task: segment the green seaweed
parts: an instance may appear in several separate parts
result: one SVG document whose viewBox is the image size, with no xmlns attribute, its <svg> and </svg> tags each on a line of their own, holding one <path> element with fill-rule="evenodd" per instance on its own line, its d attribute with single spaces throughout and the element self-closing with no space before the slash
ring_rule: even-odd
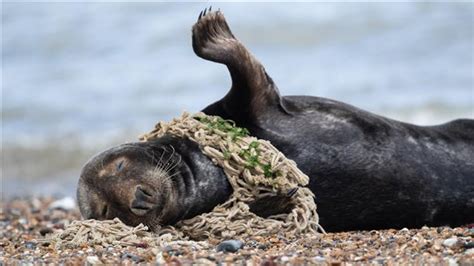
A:
<svg viewBox="0 0 474 266">
<path fill-rule="evenodd" d="M 195 119 L 206 125 L 211 131 L 216 130 L 222 131 L 230 136 L 232 141 L 235 141 L 239 138 L 249 136 L 249 132 L 247 129 L 238 127 L 236 126 L 234 121 L 230 120 L 226 120 L 222 118 L 218 117 L 211 119 L 208 117 L 195 117 Z M 268 178 L 275 178 L 282 174 L 278 171 L 272 171 L 270 163 L 265 164 L 260 161 L 260 148 L 259 150 L 260 143 L 257 141 L 252 141 L 246 149 L 242 149 L 239 154 L 246 162 L 245 167 L 248 169 L 255 169 L 258 165 L 262 168 L 264 172 L 264 176 Z M 223 150 L 224 159 L 228 161 L 231 157 L 231 153 L 227 150 Z"/>
<path fill-rule="evenodd" d="M 210 119 L 207 117 L 195 117 L 195 119 L 205 124 L 211 129 L 216 129 L 228 134 L 234 142 L 238 138 L 245 137 L 249 135 L 249 131 L 245 128 L 238 127 L 236 126 L 234 121 L 230 120 L 226 120 L 220 117 L 216 117 L 215 119 Z"/>
</svg>

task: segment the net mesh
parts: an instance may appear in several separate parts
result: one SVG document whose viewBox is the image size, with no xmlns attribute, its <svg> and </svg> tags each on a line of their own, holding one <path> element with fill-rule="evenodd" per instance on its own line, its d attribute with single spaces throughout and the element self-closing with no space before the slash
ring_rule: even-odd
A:
<svg viewBox="0 0 474 266">
<path fill-rule="evenodd" d="M 159 227 L 155 233 L 147 232 L 148 228 L 141 224 L 135 227 L 126 226 L 118 219 L 102 221 L 92 220 L 75 221 L 62 232 L 56 233 L 49 241 L 55 242 L 56 248 L 89 244 L 106 246 L 110 245 L 131 246 L 160 246 L 167 242 L 177 241 L 181 244 L 204 245 L 205 242 L 188 241 L 190 237 L 194 240 L 239 238 L 243 239 L 254 236 L 266 236 L 282 233 L 293 235 L 324 232 L 320 225 L 313 193 L 306 186 L 309 181 L 309 177 L 298 169 L 295 162 L 288 159 L 269 142 L 250 136 L 246 129 L 237 127 L 232 121 L 199 113 L 192 115 L 186 113 L 170 122 L 159 122 L 152 131 L 140 137 L 141 141 L 147 141 L 162 137 L 167 134 L 190 139 L 198 144 L 204 154 L 223 169 L 234 191 L 227 201 L 217 206 L 211 211 L 179 222 L 174 226 Z M 251 212 L 249 204 L 258 200 L 273 197 L 285 197 L 289 202 L 292 210 L 263 218 Z"/>
<path fill-rule="evenodd" d="M 170 122 L 159 122 L 152 131 L 140 137 L 142 141 L 147 141 L 162 137 L 167 134 L 187 138 L 197 143 L 203 152 L 217 165 L 223 169 L 233 189 L 233 193 L 227 201 L 217 206 L 210 212 L 179 222 L 175 228 L 191 238 L 198 239 L 212 237 L 222 239 L 238 236 L 244 238 L 250 236 L 275 234 L 282 231 L 290 233 L 315 233 L 319 230 L 324 231 L 319 224 L 319 219 L 311 190 L 305 187 L 309 181 L 308 176 L 298 169 L 295 162 L 288 159 L 268 141 L 249 136 L 247 129 L 236 127 L 232 121 L 223 119 L 217 116 L 210 116 L 200 113 L 192 115 L 185 113 L 180 117 L 174 119 Z M 250 211 L 249 204 L 257 200 L 274 196 L 287 197 L 291 204 L 292 208 L 288 213 L 283 213 L 263 218 Z"/>
</svg>

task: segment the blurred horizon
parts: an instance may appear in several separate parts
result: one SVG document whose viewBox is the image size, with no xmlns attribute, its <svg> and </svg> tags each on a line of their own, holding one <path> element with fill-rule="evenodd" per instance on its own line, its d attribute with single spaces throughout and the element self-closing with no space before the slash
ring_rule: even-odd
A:
<svg viewBox="0 0 474 266">
<path fill-rule="evenodd" d="M 178 116 L 184 111 L 196 112 L 224 96 L 231 84 L 225 66 L 200 59 L 193 53 L 191 45 L 191 28 L 201 10 L 211 5 L 222 10 L 233 32 L 263 64 L 283 95 L 310 95 L 334 99 L 394 119 L 422 125 L 440 124 L 458 118 L 474 118 L 473 29 L 474 3 L 177 3 L 25 3 L 3 2 L 2 10 L 2 198 L 29 195 L 73 195 L 82 165 L 94 154 L 114 145 L 137 140 L 139 135 L 153 128 L 156 122 Z"/>
</svg>

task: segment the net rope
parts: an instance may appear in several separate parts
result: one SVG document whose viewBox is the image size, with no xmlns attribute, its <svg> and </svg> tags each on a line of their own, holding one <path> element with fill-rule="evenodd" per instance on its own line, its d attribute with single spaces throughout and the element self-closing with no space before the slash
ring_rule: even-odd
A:
<svg viewBox="0 0 474 266">
<path fill-rule="evenodd" d="M 192 115 L 186 112 L 169 122 L 159 122 L 152 131 L 141 136 L 140 141 L 150 141 L 168 134 L 189 139 L 197 143 L 204 154 L 210 158 L 214 164 L 222 167 L 233 190 L 232 194 L 227 201 L 217 206 L 211 211 L 179 222 L 173 226 L 162 226 L 152 233 L 142 224 L 135 227 L 126 226 L 118 219 L 102 221 L 92 220 L 74 221 L 64 231 L 54 234 L 50 240 L 55 243 L 56 248 L 67 246 L 79 246 L 83 244 L 133 246 L 139 246 L 144 243 L 149 246 L 162 246 L 165 242 L 178 241 L 182 244 L 203 242 L 186 241 L 190 238 L 194 240 L 204 240 L 209 238 L 222 239 L 238 238 L 243 239 L 254 236 L 266 236 L 284 233 L 295 236 L 301 234 L 325 232 L 319 224 L 319 218 L 313 192 L 306 186 L 310 178 L 299 170 L 295 162 L 287 158 L 268 141 L 249 136 L 247 129 L 236 127 L 233 121 L 223 119 L 217 116 L 210 116 L 200 113 Z M 273 196 L 286 196 L 292 207 L 289 212 L 263 218 L 250 211 L 250 205 L 253 201 Z"/>
<path fill-rule="evenodd" d="M 261 236 L 270 235 L 282 232 L 295 234 L 325 232 L 320 225 L 313 194 L 309 188 L 305 187 L 309 181 L 309 177 L 298 169 L 295 162 L 287 158 L 268 141 L 249 136 L 248 131 L 242 128 L 236 127 L 233 121 L 223 119 L 217 116 L 209 116 L 203 113 L 192 114 L 185 113 L 180 117 L 174 119 L 170 122 L 159 122 L 152 131 L 141 136 L 141 141 L 147 141 L 162 137 L 167 134 L 187 138 L 197 143 L 203 152 L 217 165 L 223 169 L 233 189 L 233 193 L 227 201 L 217 206 L 211 211 L 180 222 L 174 228 L 195 239 L 199 239 L 211 237 L 225 239 L 236 237 Z M 265 218 L 261 217 L 250 211 L 249 204 L 261 198 L 286 195 L 295 193 L 288 199 L 293 207 L 289 213 L 283 213 Z"/>
</svg>

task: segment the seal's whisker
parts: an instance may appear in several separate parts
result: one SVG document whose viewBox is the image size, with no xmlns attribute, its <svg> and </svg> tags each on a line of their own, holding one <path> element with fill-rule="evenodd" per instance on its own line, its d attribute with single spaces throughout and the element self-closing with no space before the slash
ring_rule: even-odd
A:
<svg viewBox="0 0 474 266">
<path fill-rule="evenodd" d="M 158 162 L 152 172 L 154 174 L 162 173 L 166 173 L 166 171 L 164 169 L 163 165 Z"/>
<path fill-rule="evenodd" d="M 166 172 L 170 172 L 180 164 L 182 160 L 182 158 L 178 153 L 177 156 L 177 160 L 173 161 L 175 162 L 170 163 L 166 169 L 163 170 Z"/>
<path fill-rule="evenodd" d="M 168 175 L 165 179 L 164 182 L 171 180 L 172 178 L 173 177 L 180 174 L 181 172 L 178 171 L 178 172 L 173 173 L 172 175 Z"/>
<path fill-rule="evenodd" d="M 163 153 L 160 159 L 161 162 L 162 160 L 162 159 L 166 152 L 168 152 L 166 148 L 167 147 L 163 147 Z M 163 164 L 164 166 L 168 164 L 168 163 L 171 158 L 171 157 L 172 156 L 168 157 L 167 161 L 164 163 Z"/>
<path fill-rule="evenodd" d="M 174 154 L 175 154 L 175 150 L 173 146 L 171 145 L 169 145 L 171 149 L 170 153 L 171 151 L 171 153 L 166 163 L 164 164 L 167 165 L 168 165 L 172 163 L 172 159 Z"/>
<path fill-rule="evenodd" d="M 160 163 L 161 162 L 157 162 L 153 170 L 153 173 L 155 173 L 161 170 L 162 170 Z"/>
<path fill-rule="evenodd" d="M 167 172 L 168 172 L 169 168 L 173 165 L 173 163 L 172 159 L 175 152 L 174 148 L 170 145 L 172 147 L 172 151 L 170 156 L 168 158 L 165 164 L 163 165 L 165 166 L 164 171 Z"/>
<path fill-rule="evenodd" d="M 163 171 L 164 167 L 163 167 L 164 165 L 162 163 L 164 155 L 166 152 L 165 146 L 160 148 L 164 150 L 163 151 L 155 167 L 154 171 Z"/>
</svg>

